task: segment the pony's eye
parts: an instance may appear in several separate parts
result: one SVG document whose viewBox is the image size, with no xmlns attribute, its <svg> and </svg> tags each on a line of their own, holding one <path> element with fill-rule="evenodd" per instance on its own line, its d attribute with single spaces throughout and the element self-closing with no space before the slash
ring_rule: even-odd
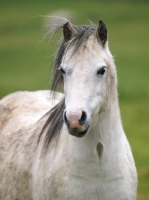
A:
<svg viewBox="0 0 149 200">
<path fill-rule="evenodd" d="M 104 75 L 105 72 L 107 68 L 105 67 L 107 66 L 105 66 L 101 67 L 97 72 L 97 75 Z"/>
<path fill-rule="evenodd" d="M 60 68 L 60 69 L 63 75 L 64 73 L 65 75 L 65 72 L 63 68 Z"/>
</svg>

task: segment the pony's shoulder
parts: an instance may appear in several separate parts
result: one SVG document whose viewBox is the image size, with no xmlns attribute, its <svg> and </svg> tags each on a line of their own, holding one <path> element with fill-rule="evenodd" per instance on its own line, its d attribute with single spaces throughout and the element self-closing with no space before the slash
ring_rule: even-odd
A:
<svg viewBox="0 0 149 200">
<path fill-rule="evenodd" d="M 34 106 L 36 101 L 39 102 L 38 101 L 40 98 L 40 101 L 44 99 L 48 100 L 48 96 L 46 92 L 35 92 L 21 91 L 17 91 L 19 92 L 12 93 L 8 95 L 1 99 L 0 104 L 0 113 L 1 115 L 4 110 L 7 112 L 12 112 L 14 110 L 20 108 L 18 107 L 24 108 L 22 107 L 29 106 L 31 103 Z M 35 98 L 36 100 L 35 102 Z"/>
<path fill-rule="evenodd" d="M 56 103 L 57 103 L 62 99 L 63 95 L 63 94 L 56 92 L 56 98 L 53 100 L 52 96 L 49 90 L 41 90 L 37 91 L 20 91 L 13 93 L 10 94 L 6 96 L 0 100 L 0 108 L 3 107 L 7 108 L 9 110 L 15 109 L 17 106 L 17 108 L 21 106 L 21 107 L 26 105 L 29 106 L 29 104 L 33 106 L 31 107 L 38 106 L 39 103 L 42 103 L 43 105 L 48 103 L 48 104 L 53 102 Z"/>
<path fill-rule="evenodd" d="M 61 93 L 57 93 L 55 100 L 53 100 L 51 94 L 49 90 L 42 90 L 38 91 L 34 91 L 32 92 L 26 91 L 21 91 L 10 94 L 0 100 L 0 130 L 4 124 L 8 122 L 11 118 L 22 115 L 37 115 L 41 116 L 47 112 L 61 100 L 63 96 Z"/>
</svg>

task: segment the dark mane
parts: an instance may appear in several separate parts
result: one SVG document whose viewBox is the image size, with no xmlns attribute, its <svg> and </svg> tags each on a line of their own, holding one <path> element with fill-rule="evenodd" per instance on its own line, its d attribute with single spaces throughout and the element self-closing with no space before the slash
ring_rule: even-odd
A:
<svg viewBox="0 0 149 200">
<path fill-rule="evenodd" d="M 60 66 L 63 57 L 66 51 L 67 51 L 72 47 L 73 47 L 73 51 L 72 55 L 73 57 L 75 53 L 80 47 L 85 46 L 86 41 L 88 40 L 90 36 L 96 33 L 97 28 L 92 24 L 89 26 L 75 26 L 71 24 L 71 27 L 78 33 L 73 38 L 68 41 L 67 41 L 65 37 L 62 37 L 58 45 L 58 48 L 55 56 L 54 65 L 53 76 L 52 80 L 51 87 L 53 97 L 54 99 L 56 94 L 55 91 L 58 91 L 61 86 L 63 86 L 63 76 L 61 70 L 57 70 Z M 63 123 L 63 112 L 65 108 L 65 100 L 64 97 L 61 101 L 46 114 L 48 117 L 44 125 L 40 134 L 39 139 L 39 141 L 42 135 L 46 128 L 45 144 L 45 148 L 47 148 L 49 144 L 54 138 L 59 136 Z M 49 32 L 52 36 L 56 32 L 62 28 L 64 32 L 64 26 L 68 23 L 66 23 L 58 25 L 54 25 Z"/>
</svg>

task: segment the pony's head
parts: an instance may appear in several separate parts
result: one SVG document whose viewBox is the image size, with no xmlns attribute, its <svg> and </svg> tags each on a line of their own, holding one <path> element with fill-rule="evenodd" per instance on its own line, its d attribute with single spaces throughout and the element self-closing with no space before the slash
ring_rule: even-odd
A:
<svg viewBox="0 0 149 200">
<path fill-rule="evenodd" d="M 107 43 L 107 29 L 105 24 L 101 20 L 97 29 L 93 26 L 81 27 L 76 27 L 67 22 L 63 27 L 64 42 L 66 46 L 61 62 L 58 69 L 63 76 L 64 87 L 65 101 L 65 108 L 63 116 L 66 125 L 70 134 L 79 137 L 85 136 L 90 125 L 100 112 L 104 111 L 106 105 L 107 97 L 108 96 L 107 92 L 113 92 L 107 88 L 111 88 L 112 81 L 110 77 L 116 77 L 114 70 L 109 69 L 111 68 L 112 57 L 109 51 Z"/>
<path fill-rule="evenodd" d="M 63 122 L 60 123 L 60 117 L 62 118 L 66 125 L 69 133 L 74 136 L 81 137 L 85 135 L 89 129 L 90 125 L 96 120 L 99 115 L 107 109 L 111 107 L 115 100 L 115 96 L 117 95 L 117 91 L 116 87 L 117 83 L 116 78 L 116 71 L 113 59 L 108 47 L 107 36 L 107 29 L 105 24 L 100 20 L 98 28 L 92 24 L 89 26 L 75 26 L 68 22 L 62 25 L 56 27 L 55 30 L 62 28 L 63 30 L 63 36 L 59 45 L 55 58 L 55 62 L 54 73 L 52 83 L 52 88 L 55 92 L 62 84 L 64 87 L 64 94 L 65 98 L 50 112 L 50 116 L 47 121 L 43 129 L 44 130 L 50 122 L 51 126 L 48 130 L 47 137 L 47 145 L 53 136 L 55 131 L 60 133 Z"/>
</svg>

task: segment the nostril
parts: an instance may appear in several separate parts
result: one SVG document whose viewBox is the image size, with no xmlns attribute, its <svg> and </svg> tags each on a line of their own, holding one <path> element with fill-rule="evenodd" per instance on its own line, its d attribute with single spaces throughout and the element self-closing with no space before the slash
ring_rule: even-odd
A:
<svg viewBox="0 0 149 200">
<path fill-rule="evenodd" d="M 79 123 L 80 125 L 84 125 L 87 117 L 86 113 L 83 111 L 82 110 L 82 114 L 80 120 L 79 118 Z"/>
</svg>

